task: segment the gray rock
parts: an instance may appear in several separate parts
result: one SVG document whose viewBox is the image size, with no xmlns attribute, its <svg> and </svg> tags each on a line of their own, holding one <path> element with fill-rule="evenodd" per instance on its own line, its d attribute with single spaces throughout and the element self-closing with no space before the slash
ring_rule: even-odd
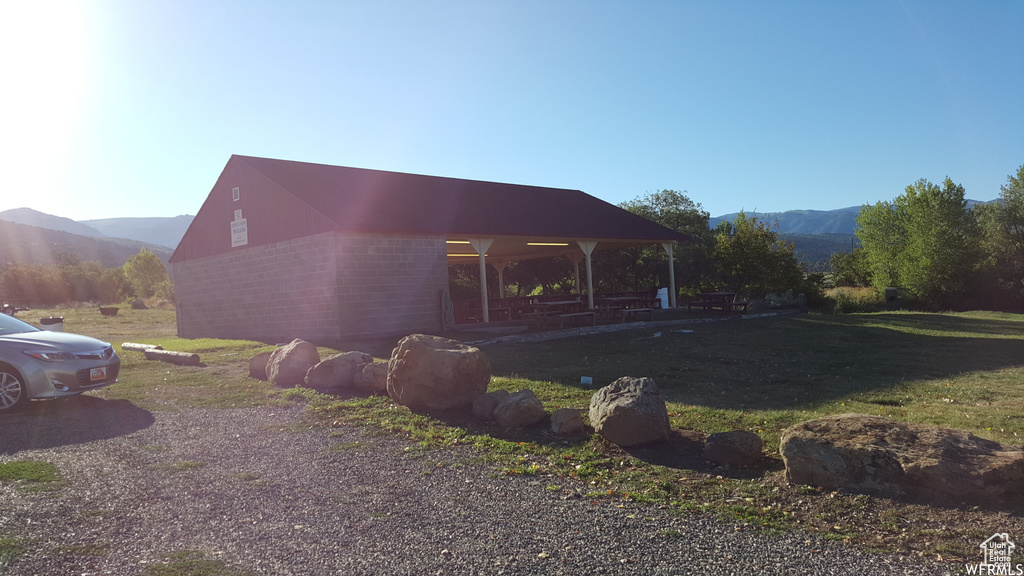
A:
<svg viewBox="0 0 1024 576">
<path fill-rule="evenodd" d="M 356 375 L 361 373 L 364 366 L 373 362 L 373 357 L 365 352 L 351 351 L 331 356 L 319 362 L 308 370 L 304 380 L 306 386 L 321 391 L 329 392 L 353 388 Z"/>
<path fill-rule="evenodd" d="M 390 360 L 387 381 L 387 393 L 400 404 L 416 409 L 435 409 L 439 410 L 462 409 L 470 407 L 475 397 L 485 392 L 490 381 L 491 369 L 489 361 L 480 349 L 445 338 L 420 334 L 415 334 L 403 338 L 393 352 Z"/>
<path fill-rule="evenodd" d="M 268 381 L 267 370 L 267 366 L 272 352 L 263 352 L 250 359 L 249 364 L 249 376 L 263 381 Z"/>
<path fill-rule="evenodd" d="M 473 415 L 480 420 L 489 421 L 494 419 L 494 411 L 497 405 L 503 400 L 508 397 L 510 393 L 506 390 L 501 389 L 482 394 L 474 398 L 473 403 Z"/>
<path fill-rule="evenodd" d="M 525 389 L 509 395 L 500 401 L 494 409 L 494 418 L 502 428 L 510 429 L 531 427 L 543 421 L 547 416 L 542 403 L 532 390 Z"/>
<path fill-rule="evenodd" d="M 591 424 L 597 432 L 611 442 L 621 446 L 630 446 L 660 441 L 670 433 L 670 424 L 665 403 L 654 381 L 645 377 L 641 378 L 623 377 L 609 385 L 600 389 L 592 396 L 589 413 Z"/>
<path fill-rule="evenodd" d="M 1018 502 L 1024 500 L 1024 452 L 1018 447 L 1006 447 L 996 442 L 980 438 L 964 431 L 904 422 L 881 417 L 857 414 L 842 414 L 799 423 L 783 432 L 780 449 L 789 481 L 795 484 L 819 486 L 829 489 L 841 488 L 887 496 L 916 496 L 945 501 Z"/>
<path fill-rule="evenodd" d="M 561 408 L 552 413 L 551 418 L 551 429 L 554 434 L 565 437 L 579 436 L 585 433 L 585 427 L 579 409 L 569 408 Z"/>
<path fill-rule="evenodd" d="M 712 433 L 706 440 L 703 452 L 704 459 L 720 465 L 731 466 L 751 466 L 759 462 L 762 456 L 763 442 L 759 435 L 745 430 L 734 430 L 726 432 Z"/>
<path fill-rule="evenodd" d="M 320 359 L 318 351 L 315 345 L 300 339 L 295 339 L 290 343 L 280 347 L 272 352 L 266 367 L 268 379 L 277 385 L 289 387 L 304 384 L 306 374 L 311 367 L 319 363 Z"/>
<path fill-rule="evenodd" d="M 354 388 L 362 392 L 378 395 L 387 395 L 387 386 L 388 362 L 371 362 L 364 365 L 361 371 L 354 376 L 353 383 Z"/>
</svg>

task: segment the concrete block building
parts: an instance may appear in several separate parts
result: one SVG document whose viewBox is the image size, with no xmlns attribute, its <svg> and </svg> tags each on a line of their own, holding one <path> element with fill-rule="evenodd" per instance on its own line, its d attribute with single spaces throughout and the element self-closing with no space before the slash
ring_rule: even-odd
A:
<svg viewBox="0 0 1024 576">
<path fill-rule="evenodd" d="M 168 268 L 175 287 L 179 336 L 272 340 L 300 338 L 319 343 L 342 339 L 440 331 L 442 320 L 442 292 L 448 290 L 448 264 L 479 260 L 483 275 L 489 263 L 501 271 L 509 261 L 558 255 L 585 258 L 588 268 L 592 251 L 642 244 L 660 244 L 670 251 L 674 243 L 683 239 L 679 234 L 580 191 L 437 177 L 233 155 L 170 259 Z"/>
</svg>

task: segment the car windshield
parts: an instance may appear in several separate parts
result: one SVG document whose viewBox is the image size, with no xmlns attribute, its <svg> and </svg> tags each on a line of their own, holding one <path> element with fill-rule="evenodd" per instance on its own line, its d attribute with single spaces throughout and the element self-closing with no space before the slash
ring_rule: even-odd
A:
<svg viewBox="0 0 1024 576">
<path fill-rule="evenodd" d="M 0 336 L 14 334 L 39 331 L 39 329 L 27 323 L 6 314 L 0 314 Z"/>
</svg>

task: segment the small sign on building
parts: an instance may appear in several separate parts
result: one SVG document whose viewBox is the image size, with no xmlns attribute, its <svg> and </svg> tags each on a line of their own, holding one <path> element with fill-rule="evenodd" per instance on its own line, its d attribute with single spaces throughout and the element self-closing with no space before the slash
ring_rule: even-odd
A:
<svg viewBox="0 0 1024 576">
<path fill-rule="evenodd" d="M 241 216 L 241 210 L 235 210 L 235 219 L 230 223 L 232 248 L 237 247 L 248 245 L 247 224 L 247 220 Z"/>
</svg>

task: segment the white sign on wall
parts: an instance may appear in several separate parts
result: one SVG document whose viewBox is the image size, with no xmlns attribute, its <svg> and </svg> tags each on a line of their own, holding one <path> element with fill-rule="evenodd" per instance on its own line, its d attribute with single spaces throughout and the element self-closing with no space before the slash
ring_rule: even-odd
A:
<svg viewBox="0 0 1024 576">
<path fill-rule="evenodd" d="M 232 244 L 232 247 L 244 246 L 248 244 L 247 228 L 247 220 L 240 217 L 240 213 L 236 213 L 236 219 L 230 223 Z"/>
</svg>

